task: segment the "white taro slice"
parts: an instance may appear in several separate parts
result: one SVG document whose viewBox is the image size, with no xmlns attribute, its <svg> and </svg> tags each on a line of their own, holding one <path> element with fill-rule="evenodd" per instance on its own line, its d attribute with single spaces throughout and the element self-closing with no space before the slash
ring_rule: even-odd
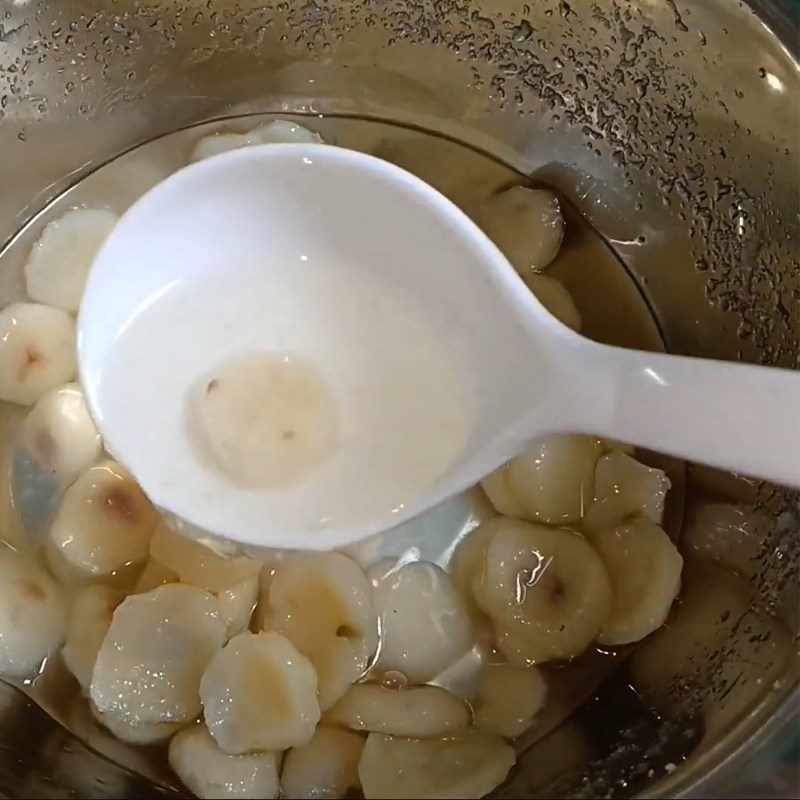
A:
<svg viewBox="0 0 800 800">
<path fill-rule="evenodd" d="M 225 753 L 236 754 L 267 750 L 280 750 L 304 744 L 310 740 L 320 717 L 316 675 L 311 662 L 301 654 L 287 638 L 275 632 L 250 633 L 243 632 L 231 639 L 225 647 L 216 654 L 203 675 L 200 690 L 206 724 L 215 740 Z"/>
<path fill-rule="evenodd" d="M 409 798 L 420 800 L 427 798 L 481 798 L 503 782 L 515 761 L 515 751 L 498 737 L 475 730 L 468 730 L 457 736 L 441 740 L 397 738 L 376 733 L 370 735 L 364 748 L 359 765 L 359 773 L 365 798 L 379 798 L 386 800 Z"/>
<path fill-rule="evenodd" d="M 244 755 L 228 755 L 221 750 L 203 723 L 180 731 L 170 742 L 168 757 L 170 765 L 181 780 L 199 799 L 220 800 L 224 798 L 251 798 L 255 800 L 267 800 L 278 796 L 280 787 L 278 773 L 280 753 L 273 751 Z"/>
<path fill-rule="evenodd" d="M 360 790 L 358 774 L 358 763 L 366 739 L 360 735 L 339 729 L 319 726 L 310 741 L 304 745 L 289 750 L 285 757 L 281 780 L 283 797 L 295 799 L 313 798 L 329 800 L 357 796 Z"/>
<path fill-rule="evenodd" d="M 289 639 L 313 664 L 317 675 L 320 706 L 324 710 L 330 707 L 366 670 L 378 644 L 377 618 L 368 581 L 363 571 L 353 560 L 338 552 L 310 554 L 291 559 L 278 567 L 269 587 L 270 625 Z"/>
<path fill-rule="evenodd" d="M 95 663 L 89 695 L 100 714 L 118 718 L 128 725 L 190 722 L 201 712 L 200 680 L 208 664 L 225 641 L 225 625 L 214 597 L 202 589 L 181 584 L 168 584 L 143 594 L 129 596 L 117 607 Z"/>
</svg>

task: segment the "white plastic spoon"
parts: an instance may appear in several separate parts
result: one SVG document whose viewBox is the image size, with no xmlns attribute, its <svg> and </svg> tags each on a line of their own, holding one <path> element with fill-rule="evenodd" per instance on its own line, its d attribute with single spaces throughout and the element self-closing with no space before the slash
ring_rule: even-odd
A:
<svg viewBox="0 0 800 800">
<path fill-rule="evenodd" d="M 155 503 L 201 529 L 241 542 L 279 547 L 326 548 L 338 546 L 397 524 L 474 483 L 541 436 L 559 432 L 591 433 L 788 485 L 800 484 L 800 374 L 792 371 L 626 350 L 593 343 L 561 325 L 533 296 L 494 245 L 457 207 L 422 181 L 394 165 L 357 152 L 323 145 L 268 145 L 229 152 L 183 169 L 150 191 L 123 216 L 96 259 L 82 302 L 79 321 L 79 366 L 87 399 L 110 452 L 128 466 Z"/>
</svg>

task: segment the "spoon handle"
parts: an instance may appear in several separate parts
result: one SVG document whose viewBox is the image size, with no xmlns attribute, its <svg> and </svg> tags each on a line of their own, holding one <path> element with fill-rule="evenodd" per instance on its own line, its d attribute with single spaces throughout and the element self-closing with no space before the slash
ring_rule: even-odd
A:
<svg viewBox="0 0 800 800">
<path fill-rule="evenodd" d="M 794 487 L 800 486 L 800 371 L 627 350 L 592 343 L 583 353 L 586 366 L 597 379 L 605 397 L 590 407 L 589 401 L 580 404 L 588 413 L 591 432 L 693 461 Z"/>
</svg>

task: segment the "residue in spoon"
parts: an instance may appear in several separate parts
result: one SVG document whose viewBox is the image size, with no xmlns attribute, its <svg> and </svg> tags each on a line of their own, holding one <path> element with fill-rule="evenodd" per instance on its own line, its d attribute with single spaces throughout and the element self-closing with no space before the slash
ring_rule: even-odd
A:
<svg viewBox="0 0 800 800">
<path fill-rule="evenodd" d="M 253 488 L 283 488 L 300 482 L 334 452 L 338 441 L 338 416 L 335 401 L 324 379 L 311 363 L 295 356 L 261 353 L 234 359 L 219 366 L 192 388 L 187 405 L 187 427 L 200 455 L 242 487 Z"/>
</svg>

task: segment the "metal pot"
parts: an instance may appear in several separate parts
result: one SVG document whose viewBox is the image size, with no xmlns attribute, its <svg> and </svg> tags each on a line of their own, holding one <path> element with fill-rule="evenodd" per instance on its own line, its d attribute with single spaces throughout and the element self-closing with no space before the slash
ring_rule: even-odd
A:
<svg viewBox="0 0 800 800">
<path fill-rule="evenodd" d="M 197 122 L 244 112 L 344 113 L 420 126 L 480 147 L 565 194 L 626 264 L 656 316 L 669 351 L 797 367 L 800 306 L 798 209 L 800 90 L 796 27 L 768 0 L 605 0 L 358 0 L 283 2 L 268 0 L 63 0 L 9 0 L 0 11 L 0 240 L 8 240 L 50 200 L 100 164 L 146 140 Z M 767 681 L 754 680 L 752 693 L 723 730 L 703 732 L 697 713 L 752 676 L 753 640 L 744 621 L 723 647 L 707 648 L 666 713 L 631 712 L 620 718 L 620 680 L 611 680 L 580 712 L 584 729 L 603 723 L 595 747 L 568 749 L 575 722 L 567 722 L 527 751 L 498 796 L 608 795 L 699 796 L 717 793 L 751 755 L 796 725 L 798 660 L 758 661 Z M 174 791 L 113 762 L 127 762 L 123 752 L 105 758 L 78 740 L 13 688 L 0 683 L 0 791 L 6 796 L 134 797 L 172 795 Z M 687 499 L 703 494 L 744 502 L 765 524 L 752 573 L 749 616 L 777 618 L 796 636 L 798 621 L 798 498 L 780 489 L 690 466 Z M 0 289 L 6 281 L 0 253 Z"/>
</svg>

